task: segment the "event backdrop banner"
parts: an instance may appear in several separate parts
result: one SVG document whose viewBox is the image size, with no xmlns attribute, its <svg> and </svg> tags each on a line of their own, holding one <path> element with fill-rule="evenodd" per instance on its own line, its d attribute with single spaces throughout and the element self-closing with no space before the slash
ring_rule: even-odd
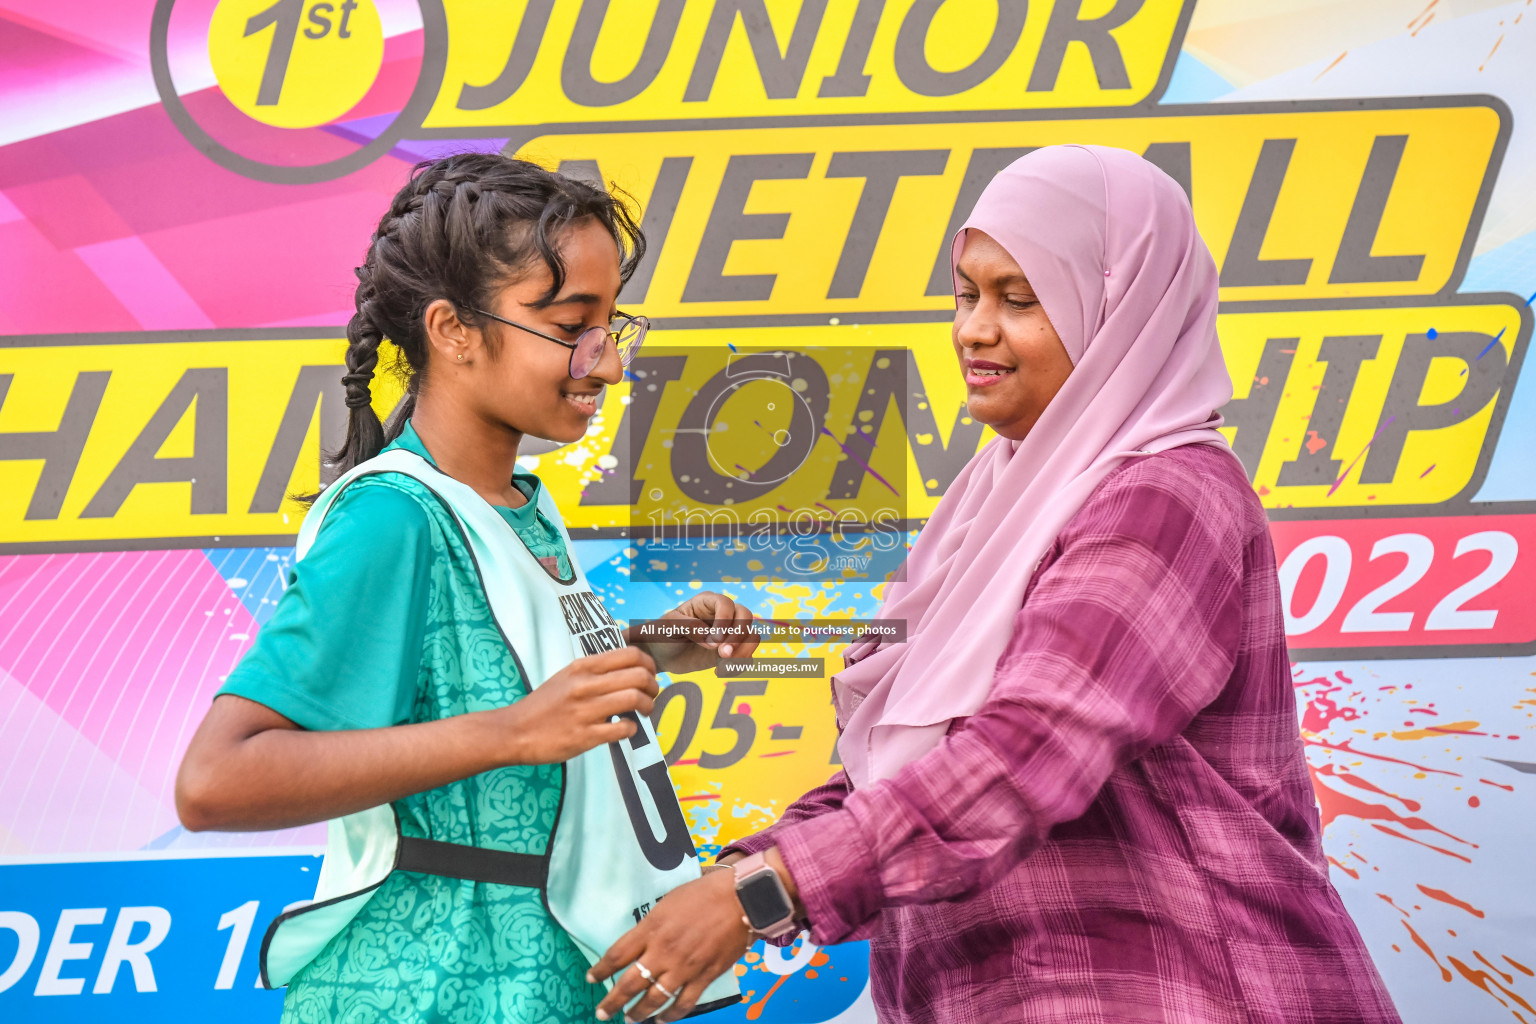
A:
<svg viewBox="0 0 1536 1024">
<path fill-rule="evenodd" d="M 1033 148 L 1067 141 L 1127 147 L 1181 184 L 1221 272 L 1221 344 L 1236 387 L 1224 428 L 1273 521 L 1301 721 L 1332 874 L 1407 1022 L 1536 1021 L 1536 383 L 1523 383 L 1536 281 L 1536 20 L 1526 0 L 77 0 L 0 0 L 0 1018 L 9 1021 L 275 1021 L 282 996 L 259 988 L 255 953 L 273 916 L 313 896 L 323 826 L 266 834 L 186 833 L 172 805 L 175 768 L 214 691 L 252 643 L 286 585 L 304 494 L 328 481 L 321 460 L 346 429 L 340 381 L 354 268 L 387 201 L 418 161 L 461 151 L 504 152 L 625 190 L 651 242 L 620 303 L 656 323 L 646 348 L 578 443 L 527 441 L 520 462 L 544 480 L 566 512 L 581 560 L 615 616 L 647 619 L 701 587 L 727 591 L 773 621 L 868 619 L 911 537 L 989 433 L 967 416 L 949 338 L 948 241 L 993 173 Z M 654 715 L 700 853 L 762 827 L 838 768 L 827 683 L 841 646 L 828 636 L 777 637 L 760 652 L 810 669 L 671 678 Z M 866 944 L 819 948 L 805 936 L 786 951 L 758 946 L 736 966 L 746 999 L 721 1020 L 873 1022 Z M 381 373 L 373 395 L 382 415 L 400 399 L 398 379 Z"/>
</svg>

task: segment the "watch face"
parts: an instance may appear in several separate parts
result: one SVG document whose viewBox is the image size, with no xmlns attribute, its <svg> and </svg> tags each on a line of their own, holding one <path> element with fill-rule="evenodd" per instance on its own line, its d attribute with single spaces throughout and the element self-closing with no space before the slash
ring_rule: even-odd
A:
<svg viewBox="0 0 1536 1024">
<path fill-rule="evenodd" d="M 778 880 L 770 871 L 748 877 L 737 889 L 738 897 L 745 913 L 753 928 L 761 929 L 772 925 L 791 915 L 793 909 L 786 897 Z"/>
</svg>

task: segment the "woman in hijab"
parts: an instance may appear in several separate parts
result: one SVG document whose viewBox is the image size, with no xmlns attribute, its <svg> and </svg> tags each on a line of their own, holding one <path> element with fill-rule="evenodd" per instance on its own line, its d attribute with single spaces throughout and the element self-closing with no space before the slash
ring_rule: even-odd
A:
<svg viewBox="0 0 1536 1024">
<path fill-rule="evenodd" d="M 1097 146 L 1054 146 L 1025 155 L 991 182 L 951 248 L 957 301 L 953 337 L 972 416 L 998 433 L 956 478 L 911 551 L 904 581 L 889 584 L 879 618 L 907 620 L 908 643 L 854 643 L 833 683 L 843 771 L 792 805 L 774 826 L 723 851 L 725 865 L 669 895 L 594 968 L 597 977 L 621 972 L 599 1018 L 643 993 L 627 1014 L 677 1020 L 713 975 L 730 967 L 753 938 L 788 926 L 749 929 L 736 888 L 768 868 L 817 944 L 869 939 L 873 997 L 882 1022 L 1239 1022 L 1380 1024 L 1399 1018 L 1328 876 L 1291 685 L 1274 553 L 1264 512 L 1217 426 L 1232 389 L 1216 336 L 1218 275 L 1180 187 L 1135 153 Z"/>
</svg>

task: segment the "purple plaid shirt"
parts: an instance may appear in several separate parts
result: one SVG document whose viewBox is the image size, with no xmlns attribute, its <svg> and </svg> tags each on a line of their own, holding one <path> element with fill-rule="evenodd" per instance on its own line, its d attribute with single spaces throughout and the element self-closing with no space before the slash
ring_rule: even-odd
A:
<svg viewBox="0 0 1536 1024">
<path fill-rule="evenodd" d="M 975 715 L 956 721 L 942 744 L 889 779 L 854 790 L 843 773 L 800 799 L 769 829 L 727 849 L 753 852 L 776 844 L 799 888 L 816 943 L 870 938 L 873 998 L 883 1022 L 969 1022 L 1374 1024 L 1399 1020 L 1381 981 L 1327 874 L 1293 698 L 1274 553 L 1263 510 L 1233 458 L 1207 447 L 1189 446 L 1128 463 L 1109 477 L 1063 530 L 1030 585 L 988 701 Z"/>
</svg>

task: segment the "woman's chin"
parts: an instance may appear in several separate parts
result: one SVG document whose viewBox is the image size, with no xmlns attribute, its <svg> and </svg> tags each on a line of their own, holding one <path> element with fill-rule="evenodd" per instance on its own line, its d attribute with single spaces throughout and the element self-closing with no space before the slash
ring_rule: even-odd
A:
<svg viewBox="0 0 1536 1024">
<path fill-rule="evenodd" d="M 973 392 L 967 397 L 967 412 L 971 419 L 983 425 L 994 429 L 1014 418 L 1014 411 L 1004 396 Z"/>
<path fill-rule="evenodd" d="M 967 411 L 972 420 L 992 429 L 998 435 L 1014 440 L 1021 440 L 1028 434 L 1045 407 L 1036 403 L 1028 393 L 1022 395 L 996 394 L 972 391 L 967 398 Z"/>
</svg>

